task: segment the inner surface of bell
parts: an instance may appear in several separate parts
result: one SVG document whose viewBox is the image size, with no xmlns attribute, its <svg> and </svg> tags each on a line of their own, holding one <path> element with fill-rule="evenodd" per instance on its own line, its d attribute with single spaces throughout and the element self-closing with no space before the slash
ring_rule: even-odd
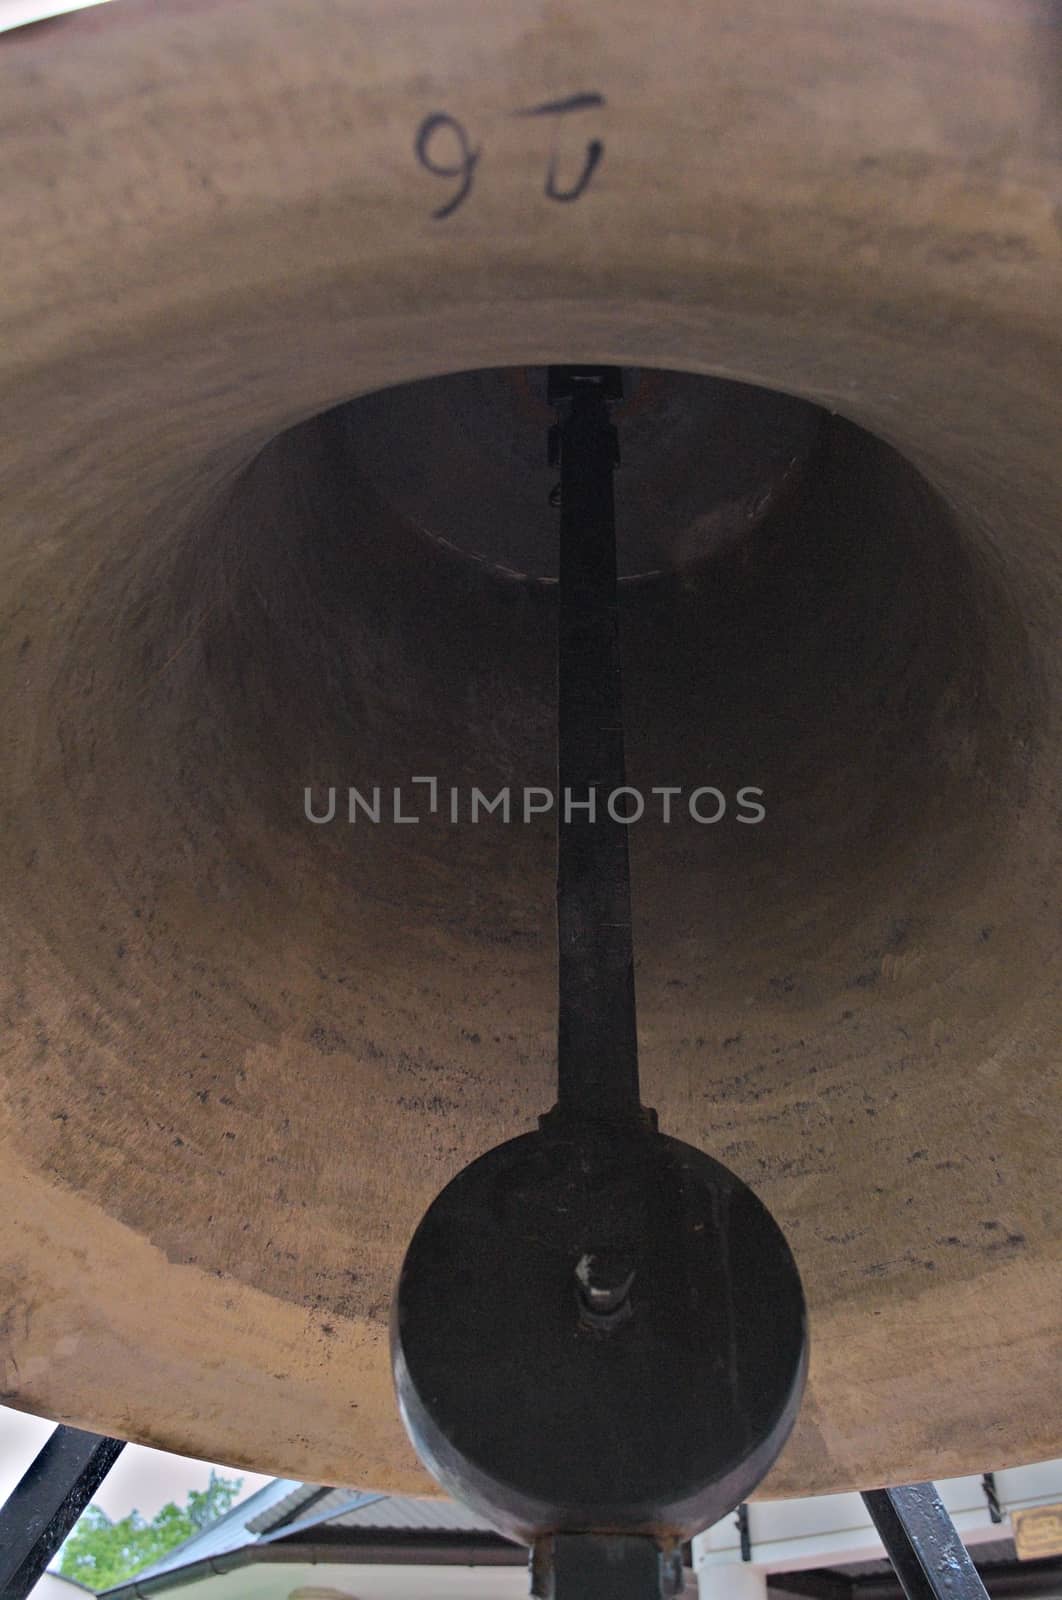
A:
<svg viewBox="0 0 1062 1600">
<path fill-rule="evenodd" d="M 340 412 L 345 445 L 365 482 L 400 516 L 432 538 L 512 576 L 554 579 L 557 571 L 556 529 L 557 471 L 549 466 L 543 442 L 552 417 L 546 394 L 546 367 L 474 370 L 380 391 L 347 403 Z M 623 399 L 614 409 L 622 440 L 622 469 L 617 481 L 617 555 L 620 578 L 645 577 L 698 563 L 741 542 L 797 495 L 820 436 L 825 413 L 807 402 L 747 384 L 685 373 L 631 368 L 623 371 Z"/>
</svg>

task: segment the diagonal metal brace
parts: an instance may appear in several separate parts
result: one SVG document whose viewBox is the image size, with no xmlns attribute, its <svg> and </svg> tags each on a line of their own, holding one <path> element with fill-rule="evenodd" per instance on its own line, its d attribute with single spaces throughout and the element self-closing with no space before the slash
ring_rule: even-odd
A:
<svg viewBox="0 0 1062 1600">
<path fill-rule="evenodd" d="M 862 1498 L 880 1536 L 907 1600 L 988 1600 L 986 1589 L 933 1483 L 917 1483 L 909 1486 L 863 1492 Z"/>
<path fill-rule="evenodd" d="M 0 1510 L 0 1600 L 22 1600 L 30 1593 L 122 1450 L 125 1442 L 61 1425 L 56 1428 Z"/>
</svg>

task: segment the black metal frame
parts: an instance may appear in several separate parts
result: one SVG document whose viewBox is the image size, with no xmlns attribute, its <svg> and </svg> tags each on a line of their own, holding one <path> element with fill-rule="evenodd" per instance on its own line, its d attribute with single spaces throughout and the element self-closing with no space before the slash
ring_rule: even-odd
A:
<svg viewBox="0 0 1062 1600">
<path fill-rule="evenodd" d="M 987 1600 L 987 1591 L 934 1485 L 924 1482 L 898 1488 L 881 1489 L 864 1492 L 862 1498 L 878 1532 L 907 1600 Z"/>
<path fill-rule="evenodd" d="M 123 1449 L 125 1442 L 61 1425 L 55 1429 L 0 1511 L 0 1600 L 23 1600 L 32 1590 Z"/>
</svg>

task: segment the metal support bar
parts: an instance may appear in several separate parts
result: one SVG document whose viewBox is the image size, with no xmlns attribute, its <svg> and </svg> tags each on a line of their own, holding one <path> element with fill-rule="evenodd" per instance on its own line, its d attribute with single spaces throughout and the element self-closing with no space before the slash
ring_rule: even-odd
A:
<svg viewBox="0 0 1062 1600">
<path fill-rule="evenodd" d="M 536 1600 L 674 1600 L 682 1591 L 684 1577 L 679 1547 L 666 1551 L 651 1537 L 601 1534 L 556 1534 L 537 1540 L 531 1556 L 531 1592 Z"/>
<path fill-rule="evenodd" d="M 0 1511 L 0 1600 L 22 1600 L 30 1593 L 124 1447 L 124 1442 L 61 1425 L 56 1428 Z"/>
<path fill-rule="evenodd" d="M 558 409 L 558 425 L 551 433 L 551 453 L 561 461 L 561 499 L 558 689 L 558 929 L 559 963 L 558 1107 L 600 1118 L 640 1115 L 627 826 L 609 811 L 610 796 L 625 785 L 613 484 L 617 453 L 616 433 L 609 420 L 609 402 L 620 397 L 620 374 L 615 368 L 551 368 L 548 397 Z"/>
<path fill-rule="evenodd" d="M 933 1484 L 920 1483 L 902 1487 L 863 1492 L 862 1498 L 880 1536 L 907 1600 L 987 1600 L 986 1589 Z"/>
<path fill-rule="evenodd" d="M 746 1563 L 752 1561 L 752 1546 L 749 1515 L 749 1510 L 747 1502 L 742 1502 L 738 1507 L 735 1519 L 739 1535 L 741 1560 Z"/>
<path fill-rule="evenodd" d="M 1000 1524 L 1004 1521 L 994 1472 L 984 1472 L 981 1479 L 982 1487 L 989 1510 L 990 1518 L 993 1524 Z"/>
</svg>

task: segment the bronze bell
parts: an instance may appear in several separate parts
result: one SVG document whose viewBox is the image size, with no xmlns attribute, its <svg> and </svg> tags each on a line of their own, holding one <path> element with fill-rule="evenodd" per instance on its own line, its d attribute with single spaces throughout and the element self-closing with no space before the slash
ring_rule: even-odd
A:
<svg viewBox="0 0 1062 1600">
<path fill-rule="evenodd" d="M 606 361 L 630 374 L 620 540 L 629 781 L 641 790 L 716 788 L 729 804 L 715 823 L 653 810 L 632 829 L 643 1087 L 669 1132 L 718 1156 L 768 1205 L 790 1241 L 807 1293 L 813 1356 L 803 1412 L 765 1493 L 809 1493 L 999 1467 L 1056 1453 L 1057 1239 L 1062 545 L 1058 33 L 1048 9 L 1022 0 L 750 3 L 509 6 L 131 0 L 0 39 L 3 132 L 0 531 L 4 744 L 2 1234 L 4 1401 L 84 1428 L 314 1482 L 426 1490 L 392 1401 L 387 1311 L 406 1244 L 432 1196 L 480 1151 L 528 1130 L 549 1099 L 555 1042 L 551 817 L 449 819 L 448 798 L 552 783 L 554 583 L 541 369 L 554 360 Z M 742 826 L 734 796 L 759 789 L 764 818 Z M 378 824 L 349 803 L 350 788 L 386 807 Z"/>
</svg>

